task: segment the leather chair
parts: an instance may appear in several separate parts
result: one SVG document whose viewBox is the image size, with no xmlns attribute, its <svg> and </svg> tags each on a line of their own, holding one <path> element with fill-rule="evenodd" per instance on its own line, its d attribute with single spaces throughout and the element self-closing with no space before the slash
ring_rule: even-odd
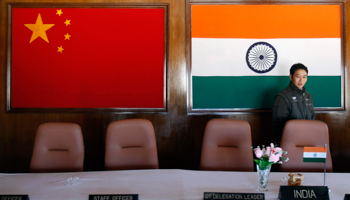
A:
<svg viewBox="0 0 350 200">
<path fill-rule="evenodd" d="M 279 170 L 282 172 L 324 172 L 324 163 L 315 163 L 303 162 L 303 157 L 304 147 L 324 147 L 326 143 L 327 145 L 326 172 L 333 172 L 332 165 L 332 160 L 330 152 L 329 139 L 328 127 L 325 123 L 321 121 L 311 120 L 289 120 L 286 124 L 283 131 L 281 143 L 280 147 L 288 153 L 285 157 L 289 158 L 289 162 L 285 162 L 281 165 Z"/>
<path fill-rule="evenodd" d="M 30 165 L 30 171 L 35 173 L 46 172 L 78 172 L 83 171 L 84 161 L 84 145 L 82 133 L 80 125 L 73 123 L 50 122 L 39 125 L 36 135 L 33 152 Z"/>
<path fill-rule="evenodd" d="M 201 156 L 200 165 L 200 170 L 223 171 L 254 171 L 254 166 L 252 146 L 251 133 L 250 125 L 246 121 L 229 119 L 211 119 L 206 125 L 203 139 Z"/>
<path fill-rule="evenodd" d="M 106 135 L 105 164 L 105 170 L 122 170 L 145 169 L 157 169 L 159 168 L 155 135 L 154 128 L 152 124 L 149 120 L 143 119 L 126 119 L 112 122 L 108 125 Z"/>
</svg>

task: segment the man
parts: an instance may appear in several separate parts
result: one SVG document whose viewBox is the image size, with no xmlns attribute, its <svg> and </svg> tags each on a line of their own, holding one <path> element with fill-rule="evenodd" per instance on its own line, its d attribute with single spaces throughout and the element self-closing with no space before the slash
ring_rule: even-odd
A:
<svg viewBox="0 0 350 200">
<path fill-rule="evenodd" d="M 305 119 L 314 120 L 315 118 L 314 108 L 313 104 L 312 97 L 306 90 L 304 86 L 307 81 L 308 70 L 307 67 L 300 63 L 298 63 L 293 65 L 290 69 L 290 82 L 288 87 L 278 94 L 275 98 L 272 115 L 273 130 L 273 134 L 278 143 L 282 142 L 281 141 L 284 126 L 287 121 L 293 119 Z"/>
</svg>

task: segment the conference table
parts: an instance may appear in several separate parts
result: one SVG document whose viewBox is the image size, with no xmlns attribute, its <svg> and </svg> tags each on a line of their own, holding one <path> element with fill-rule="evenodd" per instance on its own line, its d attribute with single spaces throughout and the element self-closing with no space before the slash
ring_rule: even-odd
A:
<svg viewBox="0 0 350 200">
<path fill-rule="evenodd" d="M 240 193 L 265 193 L 265 199 L 278 199 L 279 186 L 286 185 L 285 180 L 289 173 L 281 172 L 274 172 L 270 173 L 269 184 L 269 190 L 265 192 L 256 191 L 257 184 L 257 172 L 234 172 L 212 171 L 183 170 L 179 169 L 157 169 L 155 170 L 134 170 L 112 171 L 79 172 L 69 173 L 40 173 L 10 174 L 0 173 L 0 195 L 20 194 L 29 195 L 30 200 L 89 200 L 89 194 L 138 194 L 139 200 L 198 200 L 203 199 L 205 192 Z M 331 200 L 343 200 L 345 194 L 350 194 L 350 173 L 326 173 L 326 184 L 331 191 L 329 195 Z M 322 186 L 324 183 L 324 173 L 302 173 L 304 176 L 304 186 Z"/>
</svg>

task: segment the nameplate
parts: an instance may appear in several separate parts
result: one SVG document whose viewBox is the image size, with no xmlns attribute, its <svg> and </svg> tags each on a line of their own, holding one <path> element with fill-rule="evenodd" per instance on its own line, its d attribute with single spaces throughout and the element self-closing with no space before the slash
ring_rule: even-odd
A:
<svg viewBox="0 0 350 200">
<path fill-rule="evenodd" d="M 204 200 L 265 200 L 265 196 L 264 193 L 223 193 L 205 192 L 204 195 Z"/>
<path fill-rule="evenodd" d="M 350 200 L 350 194 L 345 194 L 344 199 L 345 200 Z"/>
<path fill-rule="evenodd" d="M 29 195 L 0 195 L 0 200 L 29 200 Z"/>
<path fill-rule="evenodd" d="M 89 200 L 138 200 L 138 194 L 117 194 L 113 195 L 109 194 L 110 195 L 92 194 L 94 195 L 89 195 Z"/>
<path fill-rule="evenodd" d="M 284 200 L 292 200 L 301 199 L 305 200 L 309 199 L 318 200 L 329 200 L 329 191 L 327 186 L 280 186 L 279 196 L 279 199 Z"/>
</svg>

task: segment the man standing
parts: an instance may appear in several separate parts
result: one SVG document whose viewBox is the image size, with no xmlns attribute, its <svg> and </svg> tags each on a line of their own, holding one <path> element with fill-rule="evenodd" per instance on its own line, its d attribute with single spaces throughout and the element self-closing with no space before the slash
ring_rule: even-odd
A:
<svg viewBox="0 0 350 200">
<path fill-rule="evenodd" d="M 288 87 L 278 94 L 275 98 L 274 104 L 272 112 L 273 134 L 278 143 L 282 142 L 281 141 L 284 126 L 287 121 L 293 119 L 305 119 L 314 120 L 315 118 L 314 108 L 311 94 L 307 92 L 304 86 L 307 81 L 308 70 L 307 67 L 300 63 L 298 63 L 293 65 L 290 69 L 290 82 Z"/>
</svg>

